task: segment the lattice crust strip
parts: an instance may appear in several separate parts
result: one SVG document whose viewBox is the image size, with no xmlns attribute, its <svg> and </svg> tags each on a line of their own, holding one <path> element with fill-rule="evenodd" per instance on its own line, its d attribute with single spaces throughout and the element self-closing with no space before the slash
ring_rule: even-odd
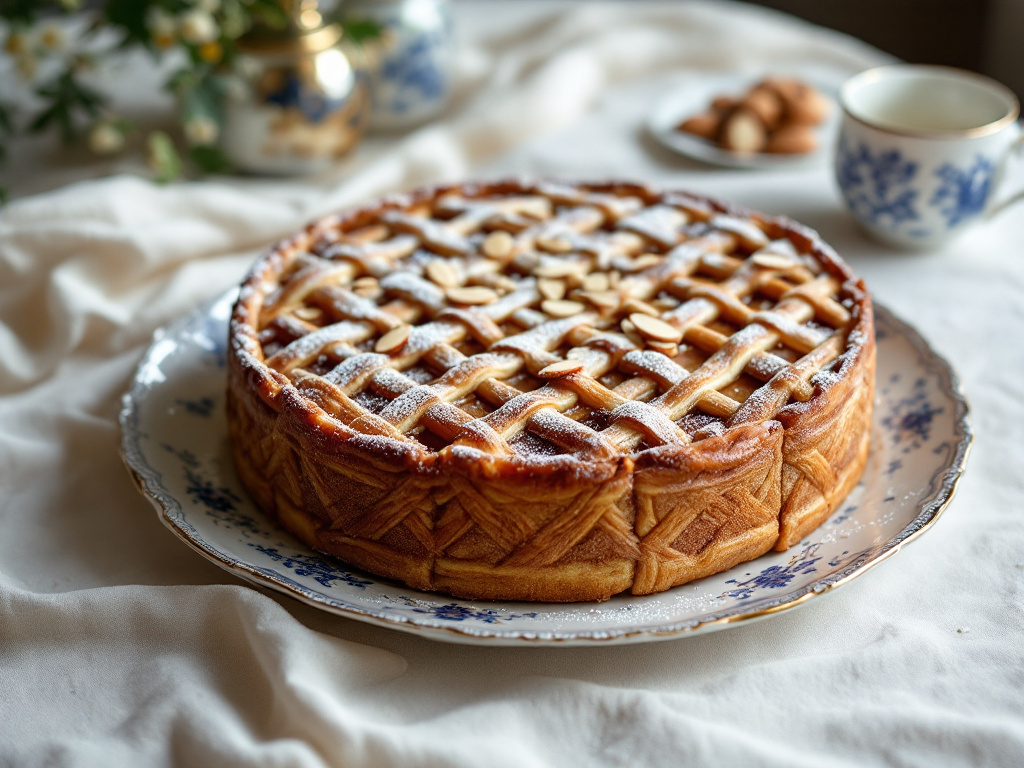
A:
<svg viewBox="0 0 1024 768">
<path fill-rule="evenodd" d="M 703 199 L 626 184 L 580 186 L 514 182 L 423 191 L 319 222 L 276 248 L 256 266 L 236 306 L 232 334 L 234 356 L 263 407 L 229 396 L 239 472 L 257 500 L 306 541 L 379 573 L 422 587 L 475 596 L 526 599 L 595 599 L 628 588 L 647 593 L 711 573 L 795 538 L 819 524 L 863 468 L 874 369 L 869 297 L 847 267 L 812 234 L 794 224 L 742 212 Z M 833 414 L 860 411 L 848 432 L 825 435 Z M 339 453 L 331 435 L 360 437 Z M 287 419 L 274 421 L 285 401 L 294 404 Z M 462 468 L 437 475 L 438 459 Z M 318 434 L 311 455 L 303 434 Z"/>
<path fill-rule="evenodd" d="M 842 353 L 851 312 L 836 300 L 840 281 L 783 239 L 774 240 L 749 221 L 711 211 L 705 203 L 681 196 L 649 207 L 639 198 L 540 184 L 529 194 L 491 198 L 449 194 L 431 205 L 385 211 L 375 223 L 351 231 L 323 230 L 310 250 L 292 249 L 281 285 L 264 302 L 258 321 L 270 351 L 265 363 L 317 398 L 331 416 L 361 432 L 411 441 L 410 432 L 429 430 L 439 444 L 472 448 L 496 455 L 513 455 L 512 441 L 526 430 L 584 460 L 701 438 L 721 428 L 768 419 L 789 402 L 807 400 L 813 392 L 811 381 Z M 676 423 L 694 409 L 717 418 L 716 427 L 689 434 Z M 746 374 L 761 385 L 741 400 L 722 392 Z M 475 417 L 456 404 L 472 395 L 491 412 Z M 390 402 L 376 412 L 360 404 L 355 396 L 368 392 Z M 687 347 L 708 356 L 691 370 L 677 360 Z M 584 423 L 594 411 L 602 412 L 602 428 Z M 407 374 L 413 368 L 435 374 L 428 382 Z M 601 383 L 611 372 L 625 379 L 614 387 Z M 311 366 L 326 359 L 333 367 L 315 373 Z M 507 383 L 527 373 L 528 388 Z M 468 355 L 459 348 L 469 343 L 478 351 Z M 723 322 L 736 330 L 722 333 Z"/>
</svg>

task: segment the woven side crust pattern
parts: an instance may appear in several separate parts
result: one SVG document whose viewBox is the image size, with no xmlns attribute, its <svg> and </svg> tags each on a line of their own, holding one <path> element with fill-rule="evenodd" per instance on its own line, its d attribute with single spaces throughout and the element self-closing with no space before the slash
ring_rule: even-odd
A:
<svg viewBox="0 0 1024 768">
<path fill-rule="evenodd" d="M 829 429 L 815 445 L 805 435 L 787 442 L 787 434 L 801 435 L 802 424 L 793 416 L 789 433 L 776 421 L 739 429 L 701 443 L 701 452 L 715 455 L 713 471 L 673 450 L 636 468 L 628 459 L 607 470 L 608 478 L 584 490 L 556 472 L 522 483 L 520 493 L 510 496 L 506 477 L 493 478 L 452 465 L 417 474 L 406 473 L 403 463 L 369 459 L 358 447 L 334 444 L 326 454 L 310 436 L 304 408 L 281 415 L 248 390 L 233 388 L 229 400 L 235 461 L 244 486 L 263 509 L 309 546 L 371 572 L 406 583 L 413 588 L 484 599 L 557 601 L 605 599 L 624 590 L 641 595 L 661 591 L 751 560 L 772 549 L 790 547 L 832 513 L 858 479 L 866 458 L 867 429 L 859 428 L 837 440 Z M 807 456 L 832 457 L 845 471 L 826 470 L 825 476 L 838 479 L 834 486 L 815 484 L 806 479 Z M 788 544 L 780 538 L 780 519 L 800 521 Z M 870 388 L 852 385 L 859 407 L 869 407 Z M 241 366 L 232 363 L 233 377 Z"/>
</svg>

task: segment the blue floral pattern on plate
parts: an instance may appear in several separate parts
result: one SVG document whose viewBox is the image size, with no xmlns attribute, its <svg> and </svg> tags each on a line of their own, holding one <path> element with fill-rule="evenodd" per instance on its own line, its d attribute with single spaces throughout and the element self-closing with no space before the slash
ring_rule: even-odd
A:
<svg viewBox="0 0 1024 768">
<path fill-rule="evenodd" d="M 787 588 L 796 576 L 817 572 L 815 565 L 822 558 L 817 552 L 821 544 L 814 544 L 805 547 L 785 565 L 771 565 L 752 576 L 748 571 L 745 575 L 750 577 L 743 580 L 730 579 L 725 582 L 735 587 L 725 592 L 723 596 L 739 600 L 748 600 L 760 590 Z"/>
<path fill-rule="evenodd" d="M 158 333 L 124 399 L 121 417 L 124 459 L 168 527 L 206 557 L 240 577 L 337 614 L 446 641 L 506 645 L 586 645 L 651 641 L 728 627 L 740 620 L 777 613 L 844 583 L 892 553 L 931 524 L 949 500 L 963 467 L 971 436 L 965 404 L 953 372 L 912 329 L 881 308 L 877 308 L 878 388 L 871 453 L 862 481 L 833 517 L 798 546 L 787 552 L 772 553 L 717 575 L 652 596 L 619 595 L 604 603 L 556 605 L 476 601 L 418 592 L 396 583 L 358 571 L 312 551 L 270 523 L 246 496 L 234 473 L 228 449 L 223 408 L 225 380 L 223 351 L 233 292 Z"/>
<path fill-rule="evenodd" d="M 430 602 L 419 599 L 403 597 L 403 601 L 413 612 L 449 622 L 460 622 L 471 620 L 487 624 L 496 624 L 512 620 L 526 618 L 531 619 L 537 617 L 538 611 L 529 611 L 520 613 L 504 611 L 494 608 L 486 608 L 451 602 L 438 605 L 436 601 Z"/>
<path fill-rule="evenodd" d="M 293 571 L 296 576 L 310 577 L 317 583 L 325 587 L 333 587 L 335 582 L 357 589 L 364 589 L 374 582 L 359 576 L 330 562 L 322 556 L 283 553 L 279 550 L 289 546 L 282 543 L 279 548 L 256 544 L 249 544 L 257 551 L 279 564 L 283 568 Z"/>
<path fill-rule="evenodd" d="M 882 423 L 890 437 L 893 445 L 904 453 L 909 453 L 920 448 L 929 441 L 935 417 L 942 414 L 944 408 L 933 405 L 928 395 L 927 380 L 919 376 L 911 386 L 910 391 L 902 397 L 893 400 L 891 409 L 883 418 Z M 891 474 L 903 468 L 902 459 L 891 460 L 887 473 Z M 893 374 L 887 385 L 883 385 L 883 392 L 890 391 L 891 386 L 900 382 L 900 374 Z"/>
</svg>

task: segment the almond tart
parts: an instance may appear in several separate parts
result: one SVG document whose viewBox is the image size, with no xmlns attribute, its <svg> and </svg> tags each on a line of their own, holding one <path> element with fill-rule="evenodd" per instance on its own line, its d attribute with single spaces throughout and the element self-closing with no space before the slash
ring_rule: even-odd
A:
<svg viewBox="0 0 1024 768">
<path fill-rule="evenodd" d="M 631 183 L 504 182 L 439 186 L 385 199 L 317 221 L 259 258 L 241 287 L 230 325 L 227 413 L 237 473 L 264 512 L 305 543 L 361 569 L 419 588 L 468 598 L 544 601 L 602 601 L 617 593 L 653 594 L 795 544 L 822 523 L 856 484 L 866 463 L 874 386 L 875 351 L 871 299 L 863 284 L 816 234 L 789 220 L 752 213 L 700 197 Z"/>
</svg>

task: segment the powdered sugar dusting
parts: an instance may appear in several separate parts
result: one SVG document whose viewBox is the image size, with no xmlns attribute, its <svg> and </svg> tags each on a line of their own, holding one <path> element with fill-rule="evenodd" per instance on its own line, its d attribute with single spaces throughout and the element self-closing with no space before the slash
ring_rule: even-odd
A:
<svg viewBox="0 0 1024 768">
<path fill-rule="evenodd" d="M 622 358 L 624 362 L 633 367 L 639 372 L 645 372 L 660 379 L 664 384 L 673 385 L 683 380 L 689 374 L 686 370 L 661 353 L 648 350 L 644 351 L 631 351 Z"/>
<path fill-rule="evenodd" d="M 438 396 L 429 385 L 421 385 L 408 390 L 392 401 L 381 411 L 380 416 L 392 423 L 400 426 L 416 418 L 432 404 L 439 400 Z"/>
<path fill-rule="evenodd" d="M 721 231 L 736 235 L 751 249 L 761 248 L 767 245 L 769 241 L 767 235 L 757 226 L 746 220 L 722 214 L 713 217 L 710 221 L 711 226 Z"/>
<path fill-rule="evenodd" d="M 680 433 L 678 427 L 664 414 L 656 407 L 650 404 L 638 401 L 628 401 L 616 407 L 611 413 L 613 423 L 624 420 L 639 428 L 651 439 L 661 444 L 678 442 Z"/>
<path fill-rule="evenodd" d="M 799 254 L 792 242 L 786 239 L 774 239 L 767 243 L 763 248 L 755 253 L 772 254 L 796 258 Z"/>
<path fill-rule="evenodd" d="M 663 205 L 655 205 L 640 211 L 617 222 L 617 228 L 639 234 L 667 248 L 674 246 L 680 239 L 681 230 L 688 222 L 687 215 L 675 208 Z"/>
<path fill-rule="evenodd" d="M 504 456 L 509 446 L 497 435 L 504 430 L 528 430 L 537 442 L 564 446 L 578 458 L 611 455 L 645 436 L 651 445 L 687 439 L 667 415 L 669 391 L 677 387 L 672 414 L 697 402 L 719 416 L 738 406 L 705 387 L 719 386 L 722 366 L 735 367 L 736 354 L 748 361 L 744 370 L 762 382 L 787 373 L 806 399 L 808 371 L 792 369 L 786 360 L 769 352 L 750 355 L 749 345 L 765 345 L 774 338 L 805 355 L 833 333 L 837 323 L 796 322 L 811 305 L 824 317 L 835 303 L 816 281 L 803 283 L 807 275 L 769 277 L 745 256 L 749 253 L 794 257 L 815 269 L 822 256 L 802 238 L 803 255 L 772 221 L 719 212 L 728 208 L 684 195 L 664 195 L 633 185 L 586 188 L 543 183 L 512 194 L 495 193 L 494 187 L 466 185 L 435 199 L 399 195 L 373 220 L 362 215 L 357 230 L 345 235 L 345 215 L 317 229 L 317 248 L 346 264 L 331 266 L 318 256 L 295 250 L 272 262 L 291 294 L 276 320 L 264 321 L 259 342 L 276 353 L 271 362 L 336 385 L 369 413 L 379 414 L 365 423 L 370 431 L 396 428 L 421 438 L 425 429 L 438 429 L 442 442 L 456 437 L 452 455 L 471 445 Z M 679 350 L 619 324 L 634 311 L 658 316 L 686 334 Z M 601 309 L 556 319 L 542 310 L 537 278 L 562 281 L 565 299 Z M 568 360 L 583 364 L 579 372 L 544 385 L 535 375 L 547 365 Z M 779 388 L 761 386 L 740 407 L 752 411 L 778 400 Z M 512 234 L 513 252 L 481 248 L 496 227 Z M 595 270 L 608 272 L 607 289 L 591 303 L 585 276 Z M 247 294 L 286 298 L 266 269 L 261 292 L 250 278 Z M 387 355 L 370 352 L 377 336 L 409 326 L 403 341 L 381 346 Z M 447 289 L 476 290 L 466 305 L 449 305 Z M 798 284 L 787 291 L 782 311 L 754 310 L 779 304 L 780 279 Z M 715 417 L 692 434 L 721 434 L 723 418 Z M 839 374 L 823 370 L 810 381 L 831 387 Z M 437 451 L 440 440 L 428 436 L 416 450 Z M 855 331 L 846 342 L 849 351 L 868 341 Z M 293 302 L 305 300 L 302 322 L 292 319 Z M 696 366 L 692 374 L 666 354 Z M 341 316 L 345 319 L 309 332 L 310 328 Z M 357 274 L 377 277 L 348 285 Z M 806 307 L 790 312 L 797 297 Z M 570 263 L 578 272 L 560 271 Z M 481 292 L 492 296 L 476 303 Z"/>
<path fill-rule="evenodd" d="M 344 360 L 333 369 L 323 376 L 324 379 L 335 385 L 344 391 L 349 390 L 355 384 L 361 385 L 376 371 L 387 367 L 390 361 L 387 355 L 371 353 L 363 353 L 351 356 Z"/>
<path fill-rule="evenodd" d="M 798 340 L 809 348 L 817 347 L 825 341 L 831 333 L 827 331 L 806 326 L 795 321 L 791 318 L 776 311 L 768 310 L 755 313 L 750 321 L 766 325 L 791 340 Z"/>
<path fill-rule="evenodd" d="M 780 371 L 788 366 L 788 362 L 784 359 L 771 353 L 763 353 L 752 358 L 747 367 L 748 371 L 763 381 L 769 380 Z"/>
<path fill-rule="evenodd" d="M 842 378 L 836 373 L 832 371 L 823 370 L 818 372 L 811 377 L 810 382 L 815 385 L 823 389 L 827 389 L 838 384 Z"/>
<path fill-rule="evenodd" d="M 433 283 L 411 272 L 397 271 L 389 274 L 382 278 L 380 282 L 381 288 L 389 293 L 404 297 L 427 308 L 433 315 L 447 305 L 446 299 L 443 290 Z"/>
<path fill-rule="evenodd" d="M 868 337 L 859 329 L 854 329 L 847 335 L 847 344 L 850 349 L 859 349 L 865 346 L 869 341 Z"/>
<path fill-rule="evenodd" d="M 285 370 L 304 364 L 316 356 L 329 344 L 340 342 L 349 343 L 356 343 L 370 337 L 372 332 L 364 323 L 342 321 L 319 329 L 291 342 L 282 350 L 267 361 L 268 365 L 279 370 Z"/>
<path fill-rule="evenodd" d="M 433 250 L 444 255 L 467 255 L 471 250 L 470 244 L 465 237 L 454 232 L 448 227 L 434 220 L 411 215 L 396 211 L 386 211 L 381 215 L 381 219 L 398 230 L 415 234 L 424 245 Z"/>
<path fill-rule="evenodd" d="M 516 352 L 526 359 L 532 359 L 537 361 L 546 360 L 546 354 L 558 346 L 572 329 L 584 325 L 590 325 L 597 317 L 592 313 L 581 313 L 571 317 L 548 322 L 514 336 L 507 337 L 493 346 L 491 350 Z"/>
<path fill-rule="evenodd" d="M 440 344 L 447 344 L 457 341 L 466 335 L 466 327 L 460 323 L 455 323 L 441 321 L 418 326 L 412 328 L 403 352 L 403 356 L 418 358 L 423 354 Z"/>
</svg>

